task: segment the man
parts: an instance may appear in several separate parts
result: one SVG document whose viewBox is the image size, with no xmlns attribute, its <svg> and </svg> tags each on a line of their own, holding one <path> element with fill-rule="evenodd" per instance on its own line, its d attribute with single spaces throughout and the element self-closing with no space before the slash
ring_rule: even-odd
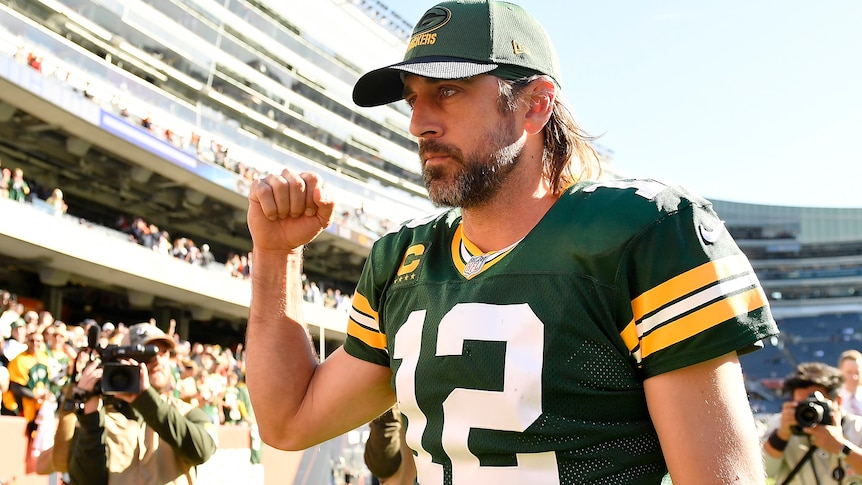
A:
<svg viewBox="0 0 862 485">
<path fill-rule="evenodd" d="M 763 449 L 768 475 L 774 479 L 776 484 L 800 485 L 834 483 L 860 483 L 862 476 L 862 417 L 842 412 L 840 391 L 843 378 L 838 369 L 819 362 L 800 363 L 794 372 L 786 378 L 783 386 L 788 399 L 783 405 L 781 413 L 774 416 L 768 425 Z"/>
<path fill-rule="evenodd" d="M 49 379 L 48 358 L 45 352 L 45 341 L 42 335 L 38 333 L 26 334 L 26 350 L 17 355 L 8 365 L 10 380 L 9 389 L 3 396 L 3 405 L 6 410 L 25 418 L 30 431 L 35 431 L 35 420 L 39 409 L 48 392 Z"/>
<path fill-rule="evenodd" d="M 126 484 L 145 485 L 196 484 L 196 467 L 209 459 L 216 450 L 216 444 L 209 432 L 210 426 L 208 417 L 200 409 L 173 396 L 171 390 L 169 351 L 174 348 L 174 341 L 154 325 L 147 323 L 140 323 L 130 326 L 123 345 L 158 345 L 158 354 L 148 362 L 127 362 L 139 367 L 141 387 L 139 392 L 119 393 L 109 396 L 94 394 L 95 385 L 102 379 L 103 369 L 98 360 L 91 362 L 81 373 L 74 395 L 77 402 L 79 426 L 74 435 L 69 460 L 69 474 L 73 485 Z"/>
<path fill-rule="evenodd" d="M 10 324 L 10 338 L 5 340 L 2 351 L 4 361 L 9 362 L 27 349 L 26 339 L 27 331 L 25 322 L 22 318 L 18 318 Z"/>
<path fill-rule="evenodd" d="M 300 281 L 302 249 L 332 221 L 333 205 L 316 174 L 284 171 L 253 183 L 247 220 L 254 243 L 253 293 L 247 339 L 248 383 L 264 442 L 281 449 L 303 449 L 370 421 L 398 401 L 420 483 L 658 483 L 669 473 L 674 483 L 761 483 L 765 477 L 737 355 L 777 332 L 763 292 L 749 264 L 706 200 L 648 179 L 602 183 L 588 182 L 594 153 L 560 98 L 560 71 L 550 40 L 532 17 L 513 3 L 475 0 L 437 4 L 416 25 L 404 62 L 368 73 L 354 87 L 353 100 L 366 107 L 405 99 L 412 108 L 410 132 L 418 138 L 423 175 L 432 202 L 455 209 L 395 227 L 374 244 L 354 295 L 345 345 L 318 365 L 302 321 Z"/>
<path fill-rule="evenodd" d="M 862 388 L 860 388 L 860 368 L 862 368 L 862 352 L 852 349 L 844 352 L 839 356 L 838 367 L 842 374 L 843 378 L 843 383 L 840 393 L 843 410 L 847 413 L 858 415 L 862 415 Z"/>
<path fill-rule="evenodd" d="M 24 178 L 23 169 L 19 168 L 15 168 L 14 170 L 12 179 L 9 186 L 9 198 L 22 203 L 26 201 L 30 193 L 30 189 L 29 185 Z"/>
</svg>

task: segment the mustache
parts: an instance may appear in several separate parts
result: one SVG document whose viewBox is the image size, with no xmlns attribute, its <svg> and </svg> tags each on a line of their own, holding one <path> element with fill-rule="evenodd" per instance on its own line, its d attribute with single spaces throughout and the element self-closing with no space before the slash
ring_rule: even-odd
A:
<svg viewBox="0 0 862 485">
<path fill-rule="evenodd" d="M 458 159 L 463 159 L 463 152 L 458 148 L 454 146 L 434 140 L 419 140 L 419 152 L 420 160 L 424 163 L 425 160 L 431 156 L 446 156 Z"/>
</svg>

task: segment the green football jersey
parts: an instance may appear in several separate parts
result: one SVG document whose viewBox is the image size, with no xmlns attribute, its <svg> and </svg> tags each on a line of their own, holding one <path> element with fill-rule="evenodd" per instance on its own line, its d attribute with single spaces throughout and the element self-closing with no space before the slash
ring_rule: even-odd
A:
<svg viewBox="0 0 862 485">
<path fill-rule="evenodd" d="M 459 209 L 406 223 L 377 240 L 367 261 L 355 293 L 344 347 L 352 356 L 392 368 L 393 384 L 407 428 L 407 441 L 414 453 L 420 483 L 467 484 L 658 483 L 668 471 L 647 409 L 643 386 L 644 379 L 736 351 L 750 351 L 764 338 L 778 333 L 764 294 L 752 268 L 706 200 L 651 180 L 621 180 L 603 183 L 583 182 L 569 189 L 522 240 L 503 250 L 485 254 L 463 236 Z"/>
</svg>

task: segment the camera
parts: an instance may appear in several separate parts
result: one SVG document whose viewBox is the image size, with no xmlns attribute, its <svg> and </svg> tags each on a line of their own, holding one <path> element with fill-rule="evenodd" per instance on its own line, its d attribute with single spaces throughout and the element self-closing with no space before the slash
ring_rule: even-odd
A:
<svg viewBox="0 0 862 485">
<path fill-rule="evenodd" d="M 119 363 L 120 359 L 132 359 L 142 363 L 147 362 L 159 354 L 159 349 L 157 345 L 144 345 L 124 346 L 110 345 L 106 347 L 95 349 L 102 361 L 103 373 L 101 381 L 97 385 L 93 392 L 109 395 L 119 393 L 136 393 L 141 391 L 140 371 L 139 366 Z"/>
<path fill-rule="evenodd" d="M 819 424 L 828 425 L 832 424 L 831 405 L 819 391 L 814 393 L 806 399 L 798 403 L 795 413 L 795 417 L 799 427 L 804 428 L 813 427 Z"/>
</svg>

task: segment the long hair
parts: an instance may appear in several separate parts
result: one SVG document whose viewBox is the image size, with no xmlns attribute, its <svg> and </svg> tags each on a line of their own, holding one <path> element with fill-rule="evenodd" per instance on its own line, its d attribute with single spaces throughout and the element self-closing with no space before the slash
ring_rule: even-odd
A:
<svg viewBox="0 0 862 485">
<path fill-rule="evenodd" d="M 548 181 L 552 191 L 557 196 L 567 188 L 578 181 L 600 176 L 601 170 L 599 155 L 590 143 L 598 138 L 588 134 L 576 123 L 568 106 L 557 96 L 549 119 L 543 130 L 544 139 L 543 162 L 543 175 Z M 518 105 L 520 93 L 534 80 L 544 76 L 535 75 L 515 80 L 499 79 L 500 93 L 499 107 L 502 113 L 514 111 Z"/>
</svg>

